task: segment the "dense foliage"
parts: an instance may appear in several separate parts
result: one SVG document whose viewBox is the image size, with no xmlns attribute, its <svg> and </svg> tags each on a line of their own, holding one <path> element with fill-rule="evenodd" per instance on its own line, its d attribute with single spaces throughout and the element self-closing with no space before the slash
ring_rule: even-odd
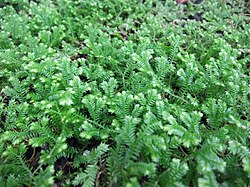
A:
<svg viewBox="0 0 250 187">
<path fill-rule="evenodd" d="M 1 29 L 0 40 L 0 128 L 0 186 L 110 186 L 125 186 L 129 187 L 146 186 L 199 186 L 203 187 L 230 186 L 250 186 L 250 105 L 249 68 L 250 64 L 249 49 L 250 24 L 249 13 L 249 2 L 241 0 L 229 0 L 191 1 L 186 5 L 176 5 L 175 1 L 148 0 L 5 0 L 0 2 L 0 25 Z"/>
</svg>

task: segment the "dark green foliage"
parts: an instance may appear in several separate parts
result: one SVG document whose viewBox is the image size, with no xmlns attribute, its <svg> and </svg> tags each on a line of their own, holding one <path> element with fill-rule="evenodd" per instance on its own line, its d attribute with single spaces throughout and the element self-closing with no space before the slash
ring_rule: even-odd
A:
<svg viewBox="0 0 250 187">
<path fill-rule="evenodd" d="M 0 1 L 0 133 L 0 186 L 125 186 L 129 187 L 146 186 L 167 186 L 171 187 L 190 186 L 213 187 L 222 186 L 250 186 L 250 133 L 249 40 L 250 31 L 249 22 L 249 2 L 241 0 L 216 1 L 203 1 L 198 4 L 191 0 L 188 5 L 176 5 L 174 1 L 146 0 L 45 0 L 41 1 L 15 0 Z"/>
</svg>

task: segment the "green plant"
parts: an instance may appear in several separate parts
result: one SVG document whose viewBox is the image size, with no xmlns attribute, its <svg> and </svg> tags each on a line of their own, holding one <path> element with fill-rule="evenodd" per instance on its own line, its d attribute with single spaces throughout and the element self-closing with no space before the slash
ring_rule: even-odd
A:
<svg viewBox="0 0 250 187">
<path fill-rule="evenodd" d="M 250 128 L 249 118 L 250 114 L 249 61 L 249 45 L 248 41 L 249 29 L 247 13 L 249 3 L 242 0 L 225 2 L 213 0 L 196 4 L 192 1 L 187 5 L 176 5 L 174 1 L 145 0 L 147 1 L 131 0 L 78 1 L 68 0 L 20 1 L 9 0 L 0 3 L 0 25 L 1 29 L 0 40 L 0 135 L 0 186 L 135 186 L 248 186 L 250 174 L 250 152 L 249 148 Z"/>
</svg>

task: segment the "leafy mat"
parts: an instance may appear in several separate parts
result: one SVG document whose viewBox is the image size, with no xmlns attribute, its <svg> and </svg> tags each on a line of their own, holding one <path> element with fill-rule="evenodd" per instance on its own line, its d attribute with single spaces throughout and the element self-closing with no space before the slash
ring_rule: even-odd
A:
<svg viewBox="0 0 250 187">
<path fill-rule="evenodd" d="M 128 187 L 147 186 L 167 186 L 171 187 L 190 186 L 212 187 L 221 186 L 249 186 L 250 172 L 250 103 L 249 70 L 250 64 L 249 39 L 250 33 L 249 2 L 241 0 L 229 0 L 191 1 L 187 4 L 176 5 L 176 1 L 146 0 L 32 0 L 5 0 L 0 2 L 0 117 L 0 186 L 54 186 L 124 186 Z"/>
</svg>

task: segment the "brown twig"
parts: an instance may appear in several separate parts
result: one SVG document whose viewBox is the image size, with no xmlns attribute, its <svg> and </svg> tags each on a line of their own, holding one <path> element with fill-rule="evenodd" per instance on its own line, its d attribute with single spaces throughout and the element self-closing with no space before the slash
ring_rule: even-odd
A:
<svg viewBox="0 0 250 187">
<path fill-rule="evenodd" d="M 180 145 L 180 149 L 186 157 L 190 156 L 183 150 L 181 146 Z"/>
</svg>

